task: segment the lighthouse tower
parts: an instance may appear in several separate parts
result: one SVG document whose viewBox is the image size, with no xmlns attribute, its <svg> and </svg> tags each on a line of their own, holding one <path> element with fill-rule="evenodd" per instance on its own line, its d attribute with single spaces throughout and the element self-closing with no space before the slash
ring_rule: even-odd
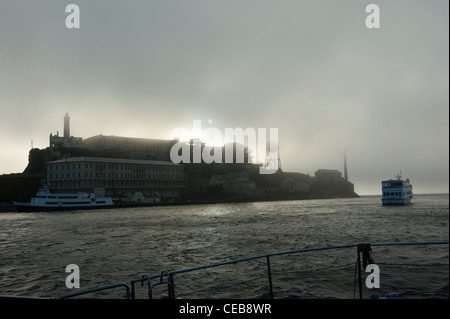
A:
<svg viewBox="0 0 450 319">
<path fill-rule="evenodd" d="M 69 138 L 70 136 L 70 118 L 68 113 L 66 113 L 64 117 L 64 133 L 63 137 L 65 138 Z"/>
<path fill-rule="evenodd" d="M 74 137 L 70 135 L 70 118 L 68 113 L 66 113 L 64 117 L 64 130 L 63 137 L 59 136 L 59 132 L 55 135 L 50 134 L 50 141 L 49 146 L 52 148 L 58 148 L 62 147 L 67 148 L 82 148 L 84 147 L 83 140 L 81 137 Z"/>
</svg>

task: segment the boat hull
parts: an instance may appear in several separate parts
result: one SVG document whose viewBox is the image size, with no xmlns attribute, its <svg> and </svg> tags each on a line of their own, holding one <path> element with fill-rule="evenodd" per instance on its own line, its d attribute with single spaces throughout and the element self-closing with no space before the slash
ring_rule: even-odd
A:
<svg viewBox="0 0 450 319">
<path fill-rule="evenodd" d="M 41 206 L 31 205 L 28 203 L 20 203 L 14 202 L 15 207 L 18 212 L 51 212 L 64 211 L 85 210 L 108 209 L 112 208 L 115 206 L 113 205 L 103 205 L 69 206 Z"/>
<path fill-rule="evenodd" d="M 407 199 L 382 199 L 382 202 L 383 206 L 392 206 L 405 205 L 409 205 L 411 201 L 411 198 Z"/>
</svg>

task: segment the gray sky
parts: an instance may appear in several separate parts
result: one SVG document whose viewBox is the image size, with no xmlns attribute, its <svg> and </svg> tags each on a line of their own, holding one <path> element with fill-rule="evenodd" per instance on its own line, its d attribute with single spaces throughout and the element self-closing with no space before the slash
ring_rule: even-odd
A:
<svg viewBox="0 0 450 319">
<path fill-rule="evenodd" d="M 98 134 L 168 139 L 172 130 L 178 127 L 192 129 L 193 120 L 202 120 L 203 129 L 212 126 L 224 132 L 224 128 L 278 128 L 281 159 L 283 170 L 312 174 L 319 168 L 338 169 L 343 172 L 343 151 L 347 152 L 349 176 L 359 194 L 380 194 L 380 180 L 393 177 L 400 171 L 413 182 L 415 193 L 449 192 L 449 21 L 447 0 L 385 1 L 214 0 L 102 1 L 17 1 L 1 0 L 0 8 L 0 174 L 20 172 L 26 167 L 31 140 L 37 148 L 47 148 L 49 133 L 63 132 L 63 116 L 68 111 L 71 117 L 71 134 L 85 138 Z M 74 2 L 80 7 L 81 29 L 67 29 L 65 6 Z M 375 2 L 380 8 L 381 29 L 367 29 L 365 6 Z"/>
</svg>

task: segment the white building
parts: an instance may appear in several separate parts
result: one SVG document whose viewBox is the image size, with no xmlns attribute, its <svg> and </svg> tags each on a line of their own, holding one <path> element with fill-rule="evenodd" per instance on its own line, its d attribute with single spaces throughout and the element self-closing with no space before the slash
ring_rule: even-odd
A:
<svg viewBox="0 0 450 319">
<path fill-rule="evenodd" d="M 137 160 L 110 158 L 80 157 L 74 157 L 53 161 L 47 163 L 47 180 L 52 190 L 62 192 L 69 192 L 90 191 L 94 188 L 104 188 L 107 196 L 112 196 L 132 198 L 138 192 L 145 194 L 150 194 L 157 193 L 163 197 L 176 197 L 182 193 L 185 187 L 184 168 L 182 165 L 161 161 Z"/>
</svg>

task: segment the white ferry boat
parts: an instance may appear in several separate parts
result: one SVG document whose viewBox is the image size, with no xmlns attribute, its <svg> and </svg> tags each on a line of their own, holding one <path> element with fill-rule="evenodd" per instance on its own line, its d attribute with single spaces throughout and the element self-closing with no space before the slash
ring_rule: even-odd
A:
<svg viewBox="0 0 450 319">
<path fill-rule="evenodd" d="M 399 174 L 396 179 L 391 179 L 382 181 L 382 201 L 383 205 L 405 205 L 410 204 L 411 200 L 413 197 L 412 186 L 409 179 L 403 180 Z"/>
<path fill-rule="evenodd" d="M 35 197 L 31 198 L 30 202 L 13 202 L 16 208 L 19 212 L 42 211 L 78 210 L 109 208 L 114 206 L 112 198 L 108 197 L 96 197 L 94 193 L 86 193 L 82 192 L 73 194 L 65 193 L 51 193 L 47 187 L 42 187 L 37 193 Z"/>
</svg>

